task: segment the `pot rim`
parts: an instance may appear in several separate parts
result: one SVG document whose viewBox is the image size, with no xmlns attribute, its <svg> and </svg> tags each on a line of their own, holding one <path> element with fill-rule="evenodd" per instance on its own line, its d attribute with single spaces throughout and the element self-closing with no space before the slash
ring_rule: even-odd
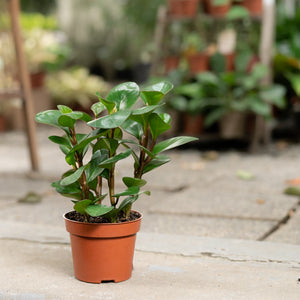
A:
<svg viewBox="0 0 300 300">
<path fill-rule="evenodd" d="M 133 210 L 130 211 L 140 214 L 140 217 L 134 220 L 130 221 L 115 223 L 93 223 L 85 222 L 75 221 L 67 218 L 66 215 L 67 214 L 72 211 L 70 211 L 65 213 L 63 215 L 64 220 L 75 224 L 79 224 L 93 226 L 105 225 L 108 226 L 115 226 L 125 224 L 129 224 L 134 223 L 139 221 L 143 218 L 143 214 L 137 211 Z"/>
</svg>

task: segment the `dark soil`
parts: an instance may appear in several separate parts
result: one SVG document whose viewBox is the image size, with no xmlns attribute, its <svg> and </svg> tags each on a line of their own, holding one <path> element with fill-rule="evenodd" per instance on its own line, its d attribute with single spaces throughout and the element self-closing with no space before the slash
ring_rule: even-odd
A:
<svg viewBox="0 0 300 300">
<path fill-rule="evenodd" d="M 120 212 L 117 219 L 117 223 L 121 223 L 131 221 L 133 221 L 141 217 L 141 214 L 137 212 L 131 210 L 130 215 L 127 219 L 125 216 L 122 212 Z M 85 222 L 85 216 L 75 211 L 71 211 L 65 215 L 67 219 L 79 222 Z M 104 216 L 94 217 L 89 216 L 88 221 L 88 223 L 110 223 L 110 219 Z"/>
</svg>

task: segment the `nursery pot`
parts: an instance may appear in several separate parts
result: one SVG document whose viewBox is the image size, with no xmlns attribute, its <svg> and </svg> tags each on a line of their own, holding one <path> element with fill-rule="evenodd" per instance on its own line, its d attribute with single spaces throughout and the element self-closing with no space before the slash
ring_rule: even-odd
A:
<svg viewBox="0 0 300 300">
<path fill-rule="evenodd" d="M 249 10 L 250 14 L 255 16 L 256 15 L 261 15 L 262 11 L 262 0 L 244 0 L 241 2 L 241 6 L 242 5 Z"/>
<path fill-rule="evenodd" d="M 241 112 L 233 111 L 223 116 L 220 121 L 220 133 L 221 137 L 226 139 L 239 138 L 244 138 L 246 133 L 246 126 L 247 118 L 246 114 Z"/>
<path fill-rule="evenodd" d="M 194 75 L 199 72 L 205 71 L 208 70 L 209 60 L 209 56 L 206 54 L 208 53 L 201 52 L 194 54 L 190 54 L 186 57 L 187 59 L 190 71 L 191 74 Z"/>
<path fill-rule="evenodd" d="M 137 220 L 119 223 L 87 223 L 74 221 L 67 218 L 67 214 L 64 215 L 66 228 L 70 235 L 71 246 L 72 250 L 73 264 L 75 276 L 79 280 L 91 283 L 100 283 L 104 281 L 111 281 L 118 282 L 126 280 L 131 277 L 133 266 L 133 261 L 136 233 L 139 231 L 142 217 L 142 214 Z"/>
<path fill-rule="evenodd" d="M 32 88 L 38 88 L 43 86 L 44 85 L 45 73 L 42 71 L 34 73 L 32 73 L 30 75 L 30 80 Z"/>
<path fill-rule="evenodd" d="M 174 56 L 167 56 L 165 59 L 165 73 L 168 73 L 173 70 L 178 68 L 180 60 L 180 57 L 178 56 L 172 55 Z"/>
<path fill-rule="evenodd" d="M 168 3 L 168 9 L 171 15 L 177 17 L 193 17 L 197 14 L 198 8 L 198 0 L 169 0 Z"/>
<path fill-rule="evenodd" d="M 216 16 L 222 16 L 226 14 L 229 10 L 231 6 L 231 0 L 228 0 L 227 3 L 228 4 L 220 5 L 216 5 L 214 4 L 214 0 L 205 0 L 206 7 L 206 11 L 211 15 Z M 249 0 L 251 1 L 253 0 Z"/>
<path fill-rule="evenodd" d="M 198 136 L 203 133 L 204 121 L 204 120 L 203 116 L 199 114 L 197 115 L 191 115 L 187 113 L 185 113 L 183 117 L 183 128 L 184 134 L 190 135 L 193 136 Z"/>
</svg>

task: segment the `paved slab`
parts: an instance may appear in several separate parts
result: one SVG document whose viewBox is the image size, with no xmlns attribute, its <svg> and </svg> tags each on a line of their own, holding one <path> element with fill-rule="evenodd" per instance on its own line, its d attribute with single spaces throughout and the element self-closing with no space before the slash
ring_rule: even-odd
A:
<svg viewBox="0 0 300 300">
<path fill-rule="evenodd" d="M 299 208 L 295 213 L 291 213 L 291 217 L 287 222 L 287 223 L 282 224 L 276 231 L 267 238 L 268 241 L 279 242 L 294 244 L 300 245 L 300 213 Z"/>
<path fill-rule="evenodd" d="M 186 252 L 184 256 L 170 253 L 170 246 L 167 250 L 168 254 L 139 251 L 135 252 L 133 277 L 129 280 L 121 283 L 91 284 L 84 283 L 74 279 L 72 267 L 70 248 L 65 245 L 38 244 L 21 241 L 2 240 L 0 246 L 0 266 L 6 272 L 0 272 L 0 298 L 5 299 L 33 299 L 37 300 L 48 299 L 133 299 L 161 299 L 167 297 L 174 300 L 183 298 L 192 300 L 207 299 L 299 299 L 299 285 L 297 281 L 299 273 L 299 260 L 292 262 L 286 260 L 279 263 L 256 261 L 263 255 L 256 252 L 255 248 L 250 247 L 255 253 L 249 254 L 249 245 L 240 244 L 236 247 L 245 251 L 244 258 L 235 261 L 230 255 L 217 258 L 209 252 L 190 253 Z M 289 259 L 298 258 L 299 248 L 283 245 L 277 247 L 283 253 L 290 252 Z M 151 235 L 152 243 L 147 236 L 146 239 L 150 242 L 144 246 L 154 245 L 167 240 L 165 236 L 160 237 L 158 241 Z M 183 245 L 183 241 L 176 239 L 178 243 L 175 250 L 178 254 L 178 244 Z M 207 248 L 203 250 L 209 250 L 212 245 Z M 277 259 L 283 257 L 279 255 Z"/>
</svg>

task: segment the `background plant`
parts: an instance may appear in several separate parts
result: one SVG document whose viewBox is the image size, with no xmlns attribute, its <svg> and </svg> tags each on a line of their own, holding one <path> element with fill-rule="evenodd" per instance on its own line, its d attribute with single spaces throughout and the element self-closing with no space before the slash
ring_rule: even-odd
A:
<svg viewBox="0 0 300 300">
<path fill-rule="evenodd" d="M 141 90 L 136 83 L 128 82 L 115 87 L 109 93 L 105 99 L 98 94 L 99 101 L 92 106 L 93 118 L 84 112 L 74 111 L 66 106 L 59 105 L 57 110 L 49 110 L 36 114 L 36 121 L 54 126 L 63 130 L 64 136 L 49 136 L 50 141 L 58 144 L 65 155 L 66 162 L 71 166 L 70 170 L 63 174 L 61 180 L 55 182 L 51 185 L 64 196 L 73 198 L 75 210 L 84 216 L 87 222 L 89 217 L 104 216 L 111 222 L 115 222 L 122 216 L 129 216 L 132 205 L 142 193 L 150 194 L 148 191 L 141 191 L 141 187 L 145 185 L 146 181 L 142 179 L 143 175 L 164 164 L 170 160 L 168 156 L 162 154 L 162 152 L 194 140 L 196 138 L 186 137 L 176 137 L 158 142 L 159 136 L 170 128 L 170 115 L 163 113 L 157 113 L 164 95 L 171 90 L 172 86 L 169 82 L 161 82 Z M 115 191 L 115 175 L 116 163 L 130 156 L 133 158 L 132 174 L 121 179 L 126 187 L 124 191 L 119 192 Z M 78 133 L 75 124 L 81 121 L 90 127 L 90 133 L 84 134 Z M 139 98 L 143 105 L 138 108 L 133 108 Z M 109 199 L 109 206 L 104 205 L 103 200 L 107 195 Z M 123 138 L 125 131 L 132 139 Z M 103 111 L 107 112 L 106 116 L 99 117 Z M 105 183 L 107 187 L 107 193 L 103 192 Z"/>
</svg>

